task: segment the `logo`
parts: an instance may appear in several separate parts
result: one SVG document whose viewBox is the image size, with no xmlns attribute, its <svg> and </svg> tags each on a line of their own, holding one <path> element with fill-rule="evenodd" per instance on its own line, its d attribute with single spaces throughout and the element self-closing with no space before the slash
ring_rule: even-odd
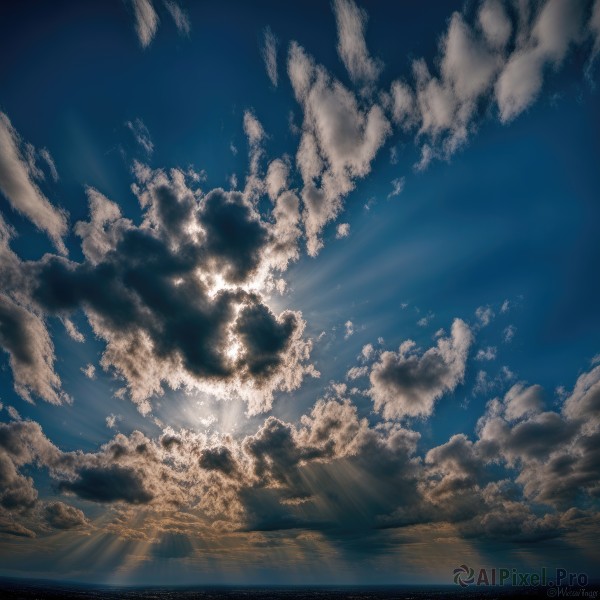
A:
<svg viewBox="0 0 600 600">
<path fill-rule="evenodd" d="M 462 564 L 461 566 L 453 570 L 454 576 L 454 583 L 459 585 L 462 587 L 466 587 L 474 582 L 474 571 L 471 567 L 470 569 L 466 564 Z"/>
<path fill-rule="evenodd" d="M 548 587 L 548 596 L 562 596 L 572 587 L 583 588 L 588 585 L 588 577 L 587 573 L 570 572 L 564 568 L 557 568 L 553 571 L 544 567 L 537 571 L 523 572 L 515 568 L 480 568 L 476 571 L 464 563 L 453 570 L 453 582 L 463 588 L 472 585 L 480 586 Z M 579 595 L 589 596 L 585 590 L 578 589 Z"/>
</svg>

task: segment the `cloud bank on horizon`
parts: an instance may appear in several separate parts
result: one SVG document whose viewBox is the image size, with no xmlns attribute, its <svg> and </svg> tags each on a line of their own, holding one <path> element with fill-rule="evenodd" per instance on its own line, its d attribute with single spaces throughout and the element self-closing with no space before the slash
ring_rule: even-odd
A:
<svg viewBox="0 0 600 600">
<path fill-rule="evenodd" d="M 354 0 L 335 0 L 331 5 L 337 38 L 329 41 L 346 73 L 324 66 L 310 50 L 310 38 L 288 39 L 265 14 L 255 42 L 264 84 L 274 94 L 289 93 L 301 118 L 290 115 L 290 134 L 266 128 L 260 105 L 247 106 L 236 117 L 247 148 L 245 176 L 217 186 L 191 164 L 153 166 L 160 146 L 145 118 L 130 115 L 113 124 L 136 143 L 132 152 L 119 148 L 136 206 L 111 195 L 113 187 L 78 182 L 87 202 L 87 213 L 61 189 L 66 176 L 52 149 L 35 147 L 19 130 L 22 124 L 0 111 L 0 345 L 12 390 L 3 391 L 0 407 L 0 555 L 7 555 L 6 574 L 25 569 L 8 556 L 16 543 L 28 553 L 33 537 L 62 552 L 65 532 L 86 549 L 65 559 L 65 576 L 82 568 L 79 563 L 103 540 L 113 539 L 118 557 L 132 556 L 122 580 L 136 580 L 151 561 L 166 558 L 195 562 L 222 555 L 224 572 L 245 560 L 246 576 L 269 559 L 257 549 L 289 544 L 285 565 L 312 564 L 306 553 L 348 563 L 390 554 L 416 540 L 444 539 L 449 544 L 481 543 L 491 553 L 495 545 L 560 541 L 573 546 L 591 565 L 598 555 L 587 543 L 598 531 L 600 474 L 600 365 L 562 375 L 572 383 L 558 391 L 553 403 L 542 385 L 524 382 L 506 365 L 493 377 L 488 366 L 509 355 L 519 330 L 506 317 L 521 300 L 498 298 L 497 305 L 448 309 L 443 316 L 418 312 L 417 328 L 442 325 L 427 343 L 418 331 L 375 331 L 349 366 L 327 381 L 337 359 L 325 351 L 363 336 L 354 315 L 333 316 L 322 334 L 313 334 L 315 313 L 288 306 L 301 282 L 296 268 L 352 242 L 356 225 L 341 220 L 348 199 L 369 176 L 380 178 L 377 165 L 386 147 L 405 170 L 380 188 L 383 200 L 400 203 L 409 187 L 417 188 L 438 160 L 451 171 L 451 160 L 491 122 L 508 129 L 544 95 L 544 82 L 560 76 L 574 54 L 580 79 L 592 80 L 600 45 L 600 1 L 484 1 L 448 15 L 433 57 L 411 58 L 408 73 L 392 73 L 368 43 L 373 17 Z M 181 43 L 192 44 L 204 25 L 192 20 L 193 12 L 172 1 L 133 0 L 126 6 L 144 58 L 160 43 L 164 17 L 171 19 Z M 51 440 L 49 411 L 76 410 L 84 390 L 73 383 L 79 370 L 92 388 L 104 377 L 107 403 L 90 414 L 106 432 L 89 436 L 101 442 L 75 447 L 72 437 Z M 429 433 L 444 402 L 459 404 L 458 393 L 480 399 L 475 420 L 436 442 Z M 214 407 L 236 406 L 236 429 L 214 427 L 217 416 L 207 415 L 205 428 L 176 416 L 179 397 Z M 107 555 L 84 577 L 101 579 L 113 564 Z M 288 408 L 307 386 L 313 395 L 308 405 Z M 400 146 L 413 146 L 419 156 L 412 162 L 396 154 Z M 286 137 L 285 151 L 272 152 L 273 140 Z M 35 251 L 24 250 L 23 237 L 35 238 Z M 414 309 L 397 297 L 398 313 Z M 489 331 L 501 323 L 502 331 L 493 339 Z M 401 341 L 391 346 L 380 335 Z"/>
</svg>

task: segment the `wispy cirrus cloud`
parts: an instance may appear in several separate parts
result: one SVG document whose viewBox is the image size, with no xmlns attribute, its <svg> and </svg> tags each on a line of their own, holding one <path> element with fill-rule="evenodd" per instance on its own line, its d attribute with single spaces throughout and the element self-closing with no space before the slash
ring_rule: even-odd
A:
<svg viewBox="0 0 600 600">
<path fill-rule="evenodd" d="M 0 189 L 5 197 L 14 209 L 25 216 L 37 227 L 46 232 L 58 250 L 63 254 L 67 252 L 63 240 L 67 230 L 67 217 L 65 211 L 56 208 L 44 195 L 34 180 L 36 174 L 31 165 L 24 156 L 22 148 L 24 144 L 18 133 L 14 128 L 6 114 L 0 112 Z"/>
<path fill-rule="evenodd" d="M 131 0 L 135 21 L 135 28 L 138 39 L 142 48 L 147 48 L 153 40 L 160 24 L 160 18 L 154 5 L 153 0 Z M 164 0 L 164 6 L 175 24 L 180 35 L 188 36 L 191 30 L 191 26 L 189 18 L 187 14 L 175 0 Z"/>
<path fill-rule="evenodd" d="M 265 64 L 265 68 L 270 81 L 275 88 L 278 84 L 277 48 L 278 44 L 277 38 L 268 26 L 264 29 L 263 36 L 264 38 L 261 53 Z"/>
</svg>

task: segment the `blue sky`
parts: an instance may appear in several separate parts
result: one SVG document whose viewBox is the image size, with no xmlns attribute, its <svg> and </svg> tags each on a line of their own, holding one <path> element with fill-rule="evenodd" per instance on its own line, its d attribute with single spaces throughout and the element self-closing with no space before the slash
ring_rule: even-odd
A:
<svg viewBox="0 0 600 600">
<path fill-rule="evenodd" d="M 125 583 L 450 582 L 457 558 L 474 566 L 558 566 L 597 575 L 598 554 L 591 541 L 597 533 L 599 482 L 600 313 L 597 308 L 600 124 L 597 99 L 600 1 L 483 2 L 394 3 L 390 2 L 218 3 L 105 2 L 20 3 L 1 7 L 0 188 L 0 574 Z"/>
</svg>

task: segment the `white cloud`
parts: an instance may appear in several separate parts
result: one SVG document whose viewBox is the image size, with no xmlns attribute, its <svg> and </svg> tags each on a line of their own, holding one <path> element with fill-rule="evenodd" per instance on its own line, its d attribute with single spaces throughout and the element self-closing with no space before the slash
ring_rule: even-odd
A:
<svg viewBox="0 0 600 600">
<path fill-rule="evenodd" d="M 58 181 L 59 177 L 54 160 L 47 148 L 44 148 L 39 151 L 39 153 L 42 158 L 46 163 L 50 172 L 52 178 L 54 182 Z"/>
<path fill-rule="evenodd" d="M 503 340 L 505 343 L 509 343 L 514 339 L 516 332 L 516 327 L 513 325 L 509 325 L 504 329 L 503 334 Z"/>
<path fill-rule="evenodd" d="M 264 61 L 267 74 L 273 86 L 277 88 L 278 82 L 277 57 L 277 48 L 278 40 L 269 27 L 264 28 L 264 44 L 261 51 L 262 56 Z"/>
<path fill-rule="evenodd" d="M 341 223 L 337 225 L 336 232 L 336 239 L 341 239 L 349 236 L 350 232 L 350 225 L 347 223 Z"/>
<path fill-rule="evenodd" d="M 134 11 L 135 19 L 135 27 L 138 38 L 143 48 L 148 47 L 156 33 L 159 22 L 159 17 L 155 10 L 151 0 L 131 0 Z"/>
<path fill-rule="evenodd" d="M 370 171 L 371 162 L 391 130 L 381 107 L 376 103 L 362 109 L 354 95 L 339 82 L 331 78 L 323 67 L 315 66 L 312 60 L 297 43 L 291 42 L 288 59 L 288 71 L 294 92 L 304 111 L 303 132 L 296 158 L 298 168 L 302 175 L 304 186 L 301 194 L 304 205 L 303 218 L 307 240 L 308 253 L 313 256 L 317 254 L 322 245 L 320 234 L 324 226 L 338 215 L 342 208 L 342 200 L 354 187 L 354 180 L 366 176 Z"/>
<path fill-rule="evenodd" d="M 452 325 L 450 337 L 438 339 L 437 345 L 422 353 L 417 349 L 414 341 L 408 340 L 401 344 L 398 352 L 387 351 L 382 353 L 378 361 L 373 365 L 370 375 L 371 386 L 369 393 L 374 402 L 375 410 L 380 411 L 385 419 L 401 418 L 405 416 L 424 417 L 432 414 L 436 400 L 446 393 L 453 391 L 464 379 L 466 360 L 474 337 L 466 322 L 456 318 Z"/>
<path fill-rule="evenodd" d="M 14 407 L 9 405 L 6 409 L 9 415 L 13 420 L 17 421 L 21 421 L 21 416 L 19 412 Z"/>
<path fill-rule="evenodd" d="M 366 12 L 358 7 L 353 0 L 334 0 L 333 7 L 336 20 L 338 36 L 338 53 L 351 78 L 354 83 L 371 84 L 377 79 L 382 69 L 381 62 L 372 58 L 367 50 L 364 34 L 365 28 L 368 18 Z"/>
<path fill-rule="evenodd" d="M 344 326 L 345 328 L 345 332 L 344 339 L 347 339 L 355 333 L 354 325 L 352 321 L 348 320 L 345 324 Z"/>
<path fill-rule="evenodd" d="M 151 155 L 154 149 L 154 145 L 149 132 L 146 126 L 142 120 L 137 118 L 133 121 L 127 121 L 125 124 L 127 128 L 131 131 L 136 141 L 148 155 Z"/>
<path fill-rule="evenodd" d="M 495 315 L 493 309 L 489 306 L 481 306 L 476 309 L 475 314 L 479 322 L 481 327 L 485 327 L 490 324 L 493 319 Z"/>
<path fill-rule="evenodd" d="M 172 0 L 165 0 L 164 3 L 176 26 L 179 33 L 186 36 L 190 34 L 191 27 L 188 15 L 185 12 L 177 3 Z"/>
<path fill-rule="evenodd" d="M 20 137 L 5 114 L 0 112 L 0 189 L 15 210 L 21 213 L 29 219 L 40 229 L 45 231 L 53 242 L 56 248 L 63 254 L 67 252 L 62 239 L 67 231 L 67 221 L 66 214 L 52 205 L 33 180 L 31 170 L 21 151 L 22 142 Z"/>
<path fill-rule="evenodd" d="M 405 177 L 400 177 L 392 180 L 392 191 L 388 194 L 387 198 L 389 199 L 396 196 L 400 195 L 403 191 L 405 186 Z"/>
<path fill-rule="evenodd" d="M 62 320 L 63 324 L 68 335 L 75 341 L 81 343 L 85 341 L 84 337 L 71 320 L 63 316 Z"/>
<path fill-rule="evenodd" d="M 87 364 L 86 367 L 80 369 L 88 379 L 94 380 L 96 377 L 96 369 L 94 365 L 92 364 Z"/>
<path fill-rule="evenodd" d="M 538 95 L 542 86 L 544 69 L 550 62 L 556 69 L 563 60 L 571 43 L 580 37 L 583 12 L 583 2 L 565 2 L 561 0 L 549 0 L 542 8 L 526 42 L 514 51 L 503 70 L 496 85 L 496 98 L 500 112 L 500 119 L 507 123 L 531 105 Z"/>
<path fill-rule="evenodd" d="M 105 422 L 106 422 L 106 426 L 111 429 L 116 429 L 117 425 L 117 422 L 121 420 L 121 417 L 111 413 L 108 417 L 107 415 Z"/>
<path fill-rule="evenodd" d="M 586 72 L 589 79 L 591 76 L 591 69 L 596 59 L 600 53 L 600 0 L 596 0 L 592 9 L 592 14 L 588 26 L 589 32 L 594 39 L 593 47 Z"/>
<path fill-rule="evenodd" d="M 268 166 L 266 179 L 265 181 L 268 194 L 271 200 L 275 201 L 279 194 L 287 188 L 290 168 L 288 160 L 278 159 L 274 159 Z"/>
<path fill-rule="evenodd" d="M 481 361 L 491 361 L 496 359 L 497 351 L 496 347 L 489 346 L 484 349 L 479 349 L 475 357 L 476 360 Z"/>
<path fill-rule="evenodd" d="M 485 0 L 481 5 L 478 16 L 479 22 L 488 43 L 491 47 L 501 50 L 505 48 L 508 42 L 512 32 L 512 26 L 503 6 L 499 0 Z"/>
<path fill-rule="evenodd" d="M 428 314 L 417 321 L 417 325 L 420 327 L 427 327 L 435 316 L 432 312 L 428 313 Z"/>
<path fill-rule="evenodd" d="M 407 83 L 400 81 L 394 81 L 391 86 L 392 110 L 392 115 L 393 121 L 407 130 L 415 124 L 417 116 L 416 109 L 415 96 L 413 91 Z"/>
</svg>

